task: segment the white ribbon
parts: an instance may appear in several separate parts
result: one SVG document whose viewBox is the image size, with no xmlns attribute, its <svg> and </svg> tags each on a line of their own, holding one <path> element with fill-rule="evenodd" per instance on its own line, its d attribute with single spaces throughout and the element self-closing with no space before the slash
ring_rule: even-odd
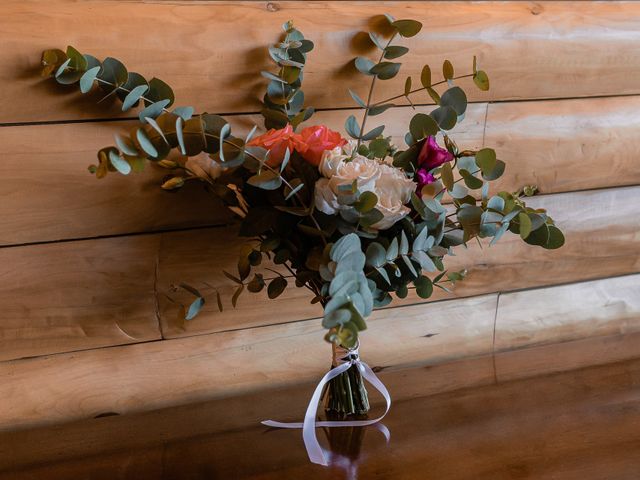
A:
<svg viewBox="0 0 640 480">
<path fill-rule="evenodd" d="M 328 465 L 324 450 L 318 442 L 315 431 L 315 427 L 361 427 L 375 424 L 383 419 L 390 409 L 391 399 L 389 392 L 370 367 L 359 359 L 358 348 L 348 351 L 347 357 L 341 358 L 344 362 L 329 371 L 319 382 L 308 405 L 303 422 L 281 422 L 270 420 L 260 422 L 269 427 L 294 429 L 302 428 L 303 439 L 310 461 L 315 464 Z M 370 382 L 373 387 L 381 393 L 386 402 L 386 408 L 383 414 L 375 419 L 346 421 L 324 421 L 316 422 L 316 417 L 318 405 L 321 398 L 324 386 L 331 380 L 347 370 L 353 366 L 357 367 L 363 377 Z M 382 431 L 388 441 L 388 431 L 385 427 Z"/>
</svg>

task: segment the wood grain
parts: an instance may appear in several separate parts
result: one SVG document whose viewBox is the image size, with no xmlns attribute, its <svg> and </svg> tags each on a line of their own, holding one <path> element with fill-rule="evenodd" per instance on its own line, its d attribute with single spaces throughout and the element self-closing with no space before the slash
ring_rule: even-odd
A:
<svg viewBox="0 0 640 480">
<path fill-rule="evenodd" d="M 87 166 L 95 162 L 98 149 L 114 144 L 114 133 L 127 132 L 135 122 L 101 122 L 80 124 L 21 126 L 0 128 L 0 139 L 5 156 L 0 164 L 0 176 L 4 179 L 0 191 L 4 200 L 0 206 L 0 215 L 4 220 L 0 228 L 0 245 L 131 233 L 225 223 L 232 219 L 230 212 L 198 183 L 189 184 L 179 192 L 167 192 L 160 189 L 161 179 L 169 171 L 149 164 L 144 173 L 125 176 L 117 174 L 108 175 L 105 179 L 97 180 L 87 172 Z M 486 105 L 470 105 L 467 117 L 457 130 L 456 138 L 469 148 L 481 148 Z M 378 118 L 397 143 L 401 145 L 413 110 L 404 108 L 387 112 Z M 313 120 L 341 130 L 349 111 L 319 112 Z M 246 133 L 261 120 L 257 115 L 244 115 L 230 118 L 235 132 Z"/>
<path fill-rule="evenodd" d="M 290 385 L 319 378 L 330 362 L 330 346 L 322 340 L 323 330 L 319 322 L 315 320 L 187 338 L 101 349 L 23 360 L 0 362 L 0 431 L 42 424 L 53 424 L 111 412 L 126 413 L 224 397 L 261 389 Z M 461 357 L 491 353 L 496 302 L 496 294 L 467 299 L 433 304 L 427 309 L 421 306 L 387 310 L 374 314 L 361 351 L 372 366 L 385 366 L 388 370 L 398 367 L 442 362 Z M 440 331 L 440 336 L 424 337 L 435 330 Z"/>
<path fill-rule="evenodd" d="M 330 346 L 321 341 L 322 329 L 317 319 L 286 324 L 94 350 L 0 363 L 0 402 L 5 406 L 0 413 L 0 430 L 9 430 L 45 424 L 53 424 L 114 412 L 121 414 L 220 398 L 312 381 L 325 371 Z M 493 353 L 496 307 L 500 323 L 495 323 L 495 338 L 502 338 L 504 332 L 517 338 L 528 333 L 534 312 L 529 309 L 531 298 L 516 295 L 509 303 L 517 315 L 501 317 L 496 294 L 421 305 L 375 311 L 369 323 L 370 329 L 362 335 L 362 356 L 373 367 L 383 367 L 387 373 L 405 367 L 437 364 Z M 616 326 L 629 317 L 626 312 L 610 307 L 610 297 L 599 295 L 603 290 L 614 291 L 620 279 L 608 279 L 601 282 L 576 283 L 570 287 L 555 287 L 531 294 L 552 297 L 557 288 L 568 312 L 562 324 L 574 332 L 569 342 L 549 343 L 542 354 L 536 342 L 514 341 L 513 348 L 533 348 L 535 361 L 523 363 L 529 367 L 508 370 L 497 362 L 495 372 L 507 379 L 539 374 L 560 369 L 621 360 L 636 355 L 639 336 L 636 322 L 626 335 L 606 335 L 611 329 L 592 330 L 592 320 L 595 316 Z M 634 295 L 640 287 L 640 274 L 626 277 Z M 589 309 L 581 309 L 583 298 L 594 297 Z M 539 330 L 549 329 L 549 338 L 557 325 L 540 324 Z M 408 396 L 416 395 L 416 389 L 410 386 L 401 390 Z M 559 353 L 568 345 L 580 345 L 569 349 L 566 357 Z M 509 347 L 503 339 L 499 347 L 504 350 Z"/>
<path fill-rule="evenodd" d="M 157 319 L 161 322 L 164 338 L 175 338 L 321 317 L 321 307 L 309 304 L 308 290 L 291 288 L 276 300 L 269 300 L 264 292 L 259 294 L 244 293 L 235 309 L 229 304 L 235 285 L 222 274 L 222 270 L 235 271 L 236 255 L 241 244 L 237 239 L 235 227 L 216 227 L 207 229 L 0 249 L 0 258 L 5 266 L 5 278 L 18 278 L 16 282 L 6 281 L 0 287 L 0 304 L 6 305 L 0 312 L 0 359 L 4 360 L 147 340 L 158 336 Z M 542 196 L 531 199 L 533 205 L 551 210 L 568 237 L 566 245 L 558 251 L 547 251 L 526 245 L 516 236 L 505 236 L 496 247 L 480 249 L 476 244 L 446 260 L 449 269 L 468 268 L 469 276 L 455 288 L 454 298 L 579 281 L 638 272 L 640 268 L 638 241 L 639 220 L 634 210 L 640 187 L 623 188 Z M 171 286 L 185 282 L 201 290 L 208 300 L 199 316 L 188 322 L 184 322 L 184 310 L 178 303 L 189 304 L 194 298 L 186 292 L 174 292 Z M 394 302 L 393 306 L 425 303 L 412 292 L 406 299 Z M 212 287 L 219 289 L 223 298 L 224 312 L 218 312 Z M 453 298 L 438 290 L 431 301 Z M 274 273 L 260 269 L 269 279 Z"/>
<path fill-rule="evenodd" d="M 227 210 L 198 184 L 191 184 L 178 194 L 161 190 L 159 186 L 167 170 L 149 164 L 144 173 L 127 176 L 113 174 L 99 181 L 87 172 L 88 165 L 95 162 L 98 149 L 114 144 L 114 134 L 126 130 L 134 123 L 102 122 L 67 125 L 49 125 L 6 127 L 0 129 L 0 141 L 4 153 L 0 168 L 0 176 L 5 179 L 0 189 L 3 200 L 0 211 L 3 221 L 0 230 L 0 244 L 5 245 L 99 236 L 222 223 L 232 218 Z"/>
<path fill-rule="evenodd" d="M 499 157 L 507 162 L 507 174 L 495 183 L 498 189 L 511 189 L 533 184 L 538 186 L 540 192 L 548 193 L 640 184 L 640 170 L 636 151 L 640 148 L 640 139 L 638 132 L 637 112 L 640 107 L 640 97 L 611 97 L 554 101 L 514 102 L 488 105 L 484 145 L 495 148 Z"/>
<path fill-rule="evenodd" d="M 640 228 L 640 219 L 634 213 L 636 199 L 640 197 L 640 187 L 624 188 L 541 196 L 529 199 L 533 206 L 550 210 L 567 236 L 565 247 L 555 251 L 548 251 L 527 245 L 514 235 L 505 236 L 492 248 L 471 243 L 468 250 L 458 249 L 455 256 L 446 258 L 446 267 L 452 270 L 466 268 L 469 272 L 468 277 L 454 288 L 455 297 L 460 297 L 564 283 L 638 272 L 640 271 L 640 251 L 637 233 Z M 233 242 L 233 230 L 212 229 L 207 231 L 169 233 L 163 236 L 158 285 L 161 292 L 169 293 L 168 286 L 181 280 L 203 289 L 211 299 L 199 316 L 189 322 L 182 321 L 182 309 L 160 295 L 159 305 L 164 335 L 168 337 L 183 336 L 316 317 L 321 315 L 320 306 L 308 304 L 310 298 L 305 289 L 292 289 L 274 302 L 263 293 L 257 295 L 246 292 L 241 296 L 236 309 L 231 309 L 230 300 L 235 285 L 219 272 L 223 269 L 235 271 L 235 255 L 241 245 Z M 218 312 L 212 291 L 204 283 L 220 289 L 226 309 L 223 313 Z M 395 306 L 424 302 L 412 292 L 407 299 L 393 302 Z M 190 295 L 177 293 L 171 297 L 184 303 L 190 302 Z M 451 298 L 447 293 L 437 290 L 433 300 Z M 273 273 L 264 270 L 266 278 L 273 277 Z M 277 310 L 278 316 L 263 313 Z"/>
<path fill-rule="evenodd" d="M 451 60 L 459 73 L 470 73 L 472 55 L 477 55 L 480 66 L 488 72 L 493 86 L 488 94 L 469 88 L 472 100 L 575 97 L 640 93 L 635 74 L 640 66 L 640 58 L 633 43 L 637 37 L 640 6 L 632 2 L 503 2 L 487 3 L 453 2 L 434 3 L 402 2 L 387 3 L 371 2 L 143 2 L 97 0 L 90 2 L 28 0 L 4 0 L 0 41 L 4 46 L 0 64 L 2 123 L 85 118 L 109 118 L 122 115 L 117 105 L 95 105 L 97 94 L 81 109 L 76 88 L 61 88 L 38 77 L 40 54 L 45 48 L 63 48 L 68 44 L 99 57 L 116 56 L 132 69 L 150 78 L 156 75 L 174 86 L 179 104 L 193 104 L 202 112 L 256 112 L 265 86 L 259 70 L 271 68 L 265 47 L 278 39 L 281 24 L 290 19 L 317 44 L 304 75 L 308 104 L 320 108 L 353 106 L 346 87 L 364 89 L 362 76 L 358 78 L 350 62 L 357 55 L 378 55 L 360 30 L 378 29 L 384 12 L 399 18 L 415 18 L 426 25 L 420 35 L 406 42 L 413 52 L 404 61 L 403 73 L 417 77 L 424 63 L 430 63 L 436 73 L 445 57 Z M 403 92 L 404 74 L 380 84 L 376 100 Z M 427 103 L 427 95 L 415 97 Z"/>
<path fill-rule="evenodd" d="M 156 260 L 159 238 L 154 236 L 104 239 L 99 241 L 83 241 L 0 249 L 0 262 L 3 266 L 0 290 L 0 360 L 67 351 L 155 340 L 160 338 L 154 293 Z"/>
<path fill-rule="evenodd" d="M 97 149 L 113 144 L 113 133 L 124 131 L 134 123 L 102 122 L 88 124 L 25 126 L 0 128 L 0 139 L 7 154 L 0 164 L 0 175 L 4 178 L 0 191 L 4 199 L 0 207 L 0 215 L 4 220 L 0 228 L 0 245 L 130 233 L 226 223 L 231 215 L 198 184 L 189 185 L 176 195 L 162 191 L 157 187 L 166 170 L 148 167 L 145 173 L 124 177 L 114 174 L 99 182 L 86 173 L 86 166 L 94 161 Z M 634 156 L 640 145 L 635 129 L 635 113 L 640 106 L 640 96 L 535 102 L 519 102 L 489 105 L 471 104 L 464 121 L 454 130 L 453 136 L 462 148 L 495 147 L 500 157 L 507 162 L 506 174 L 496 184 L 495 189 L 515 190 L 526 184 L 536 184 L 543 194 L 623 185 L 640 184 L 640 171 Z M 409 107 L 389 111 L 377 118 L 398 145 L 403 145 L 403 135 L 414 111 Z M 347 116 L 357 111 L 320 111 L 309 123 L 320 122 L 340 130 Z M 261 120 L 257 115 L 231 117 L 235 132 L 246 132 Z"/>
</svg>

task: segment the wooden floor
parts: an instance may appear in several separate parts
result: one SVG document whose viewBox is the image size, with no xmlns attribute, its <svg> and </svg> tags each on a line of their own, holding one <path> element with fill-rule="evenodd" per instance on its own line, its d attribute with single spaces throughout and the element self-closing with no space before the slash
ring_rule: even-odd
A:
<svg viewBox="0 0 640 480">
<path fill-rule="evenodd" d="M 241 397 L 126 416 L 110 416 L 48 428 L 0 433 L 0 480 L 45 479 L 243 479 L 341 479 L 474 479 L 635 480 L 640 478 L 640 359 L 499 384 L 470 387 L 439 394 L 412 398 L 396 403 L 384 423 L 392 435 L 387 446 L 383 435 L 372 427 L 317 430 L 322 443 L 331 450 L 332 466 L 328 468 L 308 464 L 299 431 L 269 430 L 255 421 L 272 415 L 274 405 L 292 409 L 284 421 L 302 412 L 312 386 L 307 384 L 294 389 L 268 391 L 259 396 Z M 425 392 L 443 376 L 460 379 L 494 359 L 483 357 L 450 366 L 396 371 L 394 381 L 423 383 Z M 228 415 L 247 417 L 247 428 L 219 432 L 220 419 Z"/>
</svg>

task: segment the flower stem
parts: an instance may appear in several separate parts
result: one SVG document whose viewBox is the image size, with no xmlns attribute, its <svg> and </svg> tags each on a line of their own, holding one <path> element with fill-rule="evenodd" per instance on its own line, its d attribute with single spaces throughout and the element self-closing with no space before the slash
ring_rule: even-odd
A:
<svg viewBox="0 0 640 480">
<path fill-rule="evenodd" d="M 375 103 L 371 107 L 378 106 L 388 102 L 402 98 L 408 96 L 403 93 L 380 101 Z M 422 87 L 409 91 L 408 95 L 416 93 L 427 89 L 427 87 Z M 452 80 L 456 80 L 464 78 L 472 77 L 475 75 L 473 74 L 460 75 L 462 76 L 453 77 Z M 448 82 L 448 80 L 445 80 L 431 84 L 429 88 L 432 88 Z"/>
</svg>

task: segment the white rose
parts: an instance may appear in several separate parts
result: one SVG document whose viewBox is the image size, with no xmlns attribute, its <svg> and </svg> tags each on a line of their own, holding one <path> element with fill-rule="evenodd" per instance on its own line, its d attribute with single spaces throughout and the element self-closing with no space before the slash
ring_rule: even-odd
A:
<svg viewBox="0 0 640 480">
<path fill-rule="evenodd" d="M 341 206 L 339 204 L 337 200 L 337 196 L 331 189 L 329 185 L 329 180 L 326 178 L 321 178 L 315 183 L 314 196 L 315 208 L 326 214 L 331 215 L 336 214 Z"/>
<path fill-rule="evenodd" d="M 376 223 L 370 227 L 379 230 L 388 229 L 410 212 L 410 209 L 404 205 L 410 201 L 412 192 L 415 191 L 416 185 L 412 180 L 407 178 L 402 171 L 388 165 L 384 164 L 380 166 L 381 174 L 376 183 L 374 192 L 378 195 L 378 202 L 376 207 L 383 215 L 383 219 Z"/>
<path fill-rule="evenodd" d="M 335 172 L 329 179 L 330 184 L 335 193 L 339 185 L 350 185 L 356 180 L 358 191 L 373 191 L 375 186 L 376 181 L 380 175 L 380 165 L 377 161 L 361 156 L 357 156 L 347 162 L 343 161 L 339 162 L 335 168 Z"/>
<path fill-rule="evenodd" d="M 318 168 L 321 174 L 326 178 L 330 178 L 337 173 L 337 168 L 345 159 L 349 159 L 350 155 L 344 153 L 342 147 L 336 147 L 331 150 L 326 150 L 323 154 L 321 161 Z"/>
<path fill-rule="evenodd" d="M 319 167 L 322 174 L 326 177 L 318 180 L 315 187 L 315 202 L 316 208 L 324 213 L 331 215 L 336 213 L 340 210 L 353 210 L 352 206 L 338 204 L 339 185 L 351 185 L 356 179 L 359 192 L 370 191 L 376 193 L 378 200 L 376 207 L 383 215 L 383 219 L 376 223 L 371 228 L 381 230 L 389 228 L 409 213 L 410 209 L 404 205 L 410 201 L 412 193 L 417 185 L 400 170 L 389 165 L 358 155 L 349 161 L 345 161 L 349 156 L 344 154 L 342 149 L 339 148 L 326 152 Z"/>
</svg>

